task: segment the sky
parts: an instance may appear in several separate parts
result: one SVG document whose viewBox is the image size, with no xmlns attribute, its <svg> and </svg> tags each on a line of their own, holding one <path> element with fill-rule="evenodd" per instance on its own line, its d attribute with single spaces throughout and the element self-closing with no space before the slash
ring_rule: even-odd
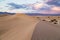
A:
<svg viewBox="0 0 60 40">
<path fill-rule="evenodd" d="M 60 0 L 0 0 L 0 12 L 5 12 L 18 13 L 34 13 L 47 14 L 60 14 Z"/>
</svg>

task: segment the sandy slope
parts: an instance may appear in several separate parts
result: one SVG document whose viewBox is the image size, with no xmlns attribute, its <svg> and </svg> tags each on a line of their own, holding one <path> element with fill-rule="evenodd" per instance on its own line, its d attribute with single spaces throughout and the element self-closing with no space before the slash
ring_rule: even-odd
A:
<svg viewBox="0 0 60 40">
<path fill-rule="evenodd" d="M 21 15 L 17 14 L 12 16 L 11 15 L 3 17 L 0 17 L 0 39 L 3 40 L 30 40 L 32 35 L 33 29 L 34 31 L 35 25 L 36 25 L 38 21 L 32 17 L 21 14 L 19 14 Z"/>
<path fill-rule="evenodd" d="M 47 22 L 46 22 L 41 21 L 37 24 L 32 36 L 32 40 L 60 40 L 60 28 L 57 26 L 51 24 Z"/>
</svg>

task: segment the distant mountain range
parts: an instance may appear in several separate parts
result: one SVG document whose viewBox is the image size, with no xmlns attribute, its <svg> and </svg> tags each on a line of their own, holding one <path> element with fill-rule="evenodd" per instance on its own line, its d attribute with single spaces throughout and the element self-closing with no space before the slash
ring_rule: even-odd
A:
<svg viewBox="0 0 60 40">
<path fill-rule="evenodd" d="M 26 13 L 26 15 L 33 16 L 60 16 L 60 14 L 44 14 L 40 13 L 42 14 L 38 13 Z"/>
<path fill-rule="evenodd" d="M 5 14 L 14 15 L 15 13 L 4 12 L 0 12 L 0 14 Z"/>
<path fill-rule="evenodd" d="M 36 13 L 23 13 L 30 16 L 60 16 L 60 14 L 48 14 Z M 0 12 L 0 14 L 6 14 L 13 15 L 17 13 L 13 13 L 5 12 Z"/>
</svg>

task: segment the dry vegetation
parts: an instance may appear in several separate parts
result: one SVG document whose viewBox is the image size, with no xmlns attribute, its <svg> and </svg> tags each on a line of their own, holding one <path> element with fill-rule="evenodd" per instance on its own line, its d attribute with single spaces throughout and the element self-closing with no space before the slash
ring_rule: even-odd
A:
<svg viewBox="0 0 60 40">
<path fill-rule="evenodd" d="M 34 16 L 36 17 L 32 16 L 35 18 L 39 20 L 50 22 L 56 24 L 60 24 L 60 16 Z"/>
</svg>

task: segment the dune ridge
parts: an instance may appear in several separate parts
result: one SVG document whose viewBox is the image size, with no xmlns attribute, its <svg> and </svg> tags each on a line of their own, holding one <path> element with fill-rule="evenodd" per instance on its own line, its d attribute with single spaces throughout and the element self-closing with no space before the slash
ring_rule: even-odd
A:
<svg viewBox="0 0 60 40">
<path fill-rule="evenodd" d="M 0 17 L 1 21 L 0 19 L 0 32 L 1 40 L 30 40 L 34 29 L 36 24 L 39 22 L 34 18 L 30 16 L 28 16 L 24 14 L 14 14 L 16 15 L 11 15 L 13 16 L 9 15 L 4 17 Z"/>
</svg>

